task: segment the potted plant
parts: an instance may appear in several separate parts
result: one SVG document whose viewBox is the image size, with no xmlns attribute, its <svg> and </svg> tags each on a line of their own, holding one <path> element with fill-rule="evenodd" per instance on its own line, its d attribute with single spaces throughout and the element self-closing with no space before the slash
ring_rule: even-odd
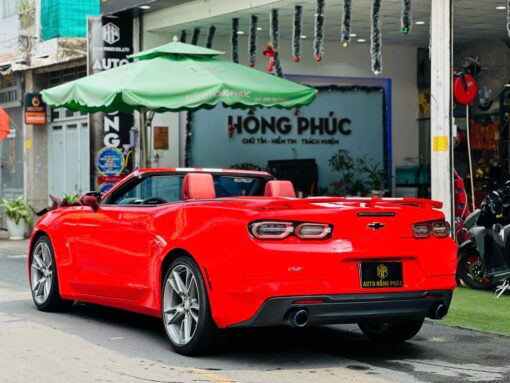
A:
<svg viewBox="0 0 510 383">
<path fill-rule="evenodd" d="M 30 205 L 24 200 L 22 196 L 19 196 L 18 198 L 11 200 L 2 197 L 2 205 L 5 209 L 7 227 L 9 234 L 9 239 L 14 240 L 19 240 L 24 239 L 24 235 L 27 229 L 27 225 L 32 222 L 32 214 Z"/>
</svg>

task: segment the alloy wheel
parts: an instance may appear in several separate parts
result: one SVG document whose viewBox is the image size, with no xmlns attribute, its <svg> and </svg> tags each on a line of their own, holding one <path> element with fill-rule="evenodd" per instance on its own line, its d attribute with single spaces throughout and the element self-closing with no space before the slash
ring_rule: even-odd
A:
<svg viewBox="0 0 510 383">
<path fill-rule="evenodd" d="M 195 334 L 199 322 L 200 302 L 196 277 L 190 268 L 182 264 L 178 264 L 171 270 L 165 283 L 163 302 L 163 318 L 167 333 L 174 344 L 181 346 L 187 345 L 191 340 Z"/>
<path fill-rule="evenodd" d="M 50 249 L 47 243 L 43 242 L 39 242 L 33 252 L 31 266 L 31 287 L 35 302 L 40 305 L 45 303 L 50 293 L 52 284 L 53 274 L 53 264 Z"/>
</svg>

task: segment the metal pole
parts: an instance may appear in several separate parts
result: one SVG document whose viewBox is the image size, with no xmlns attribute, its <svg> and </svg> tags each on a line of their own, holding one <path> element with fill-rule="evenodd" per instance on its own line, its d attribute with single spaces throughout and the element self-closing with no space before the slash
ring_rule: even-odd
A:
<svg viewBox="0 0 510 383">
<path fill-rule="evenodd" d="M 432 199 L 443 202 L 443 211 L 448 222 L 453 225 L 454 220 L 453 183 L 452 128 L 452 22 L 453 7 L 452 0 L 431 0 L 431 42 L 430 46 L 431 54 L 431 185 Z"/>
<path fill-rule="evenodd" d="M 471 197 L 472 211 L 476 210 L 475 209 L 475 205 L 474 182 L 474 176 L 472 168 L 472 157 L 471 153 L 470 132 L 470 108 L 468 103 L 466 106 L 466 122 L 467 142 L 468 160 L 470 179 Z"/>
</svg>

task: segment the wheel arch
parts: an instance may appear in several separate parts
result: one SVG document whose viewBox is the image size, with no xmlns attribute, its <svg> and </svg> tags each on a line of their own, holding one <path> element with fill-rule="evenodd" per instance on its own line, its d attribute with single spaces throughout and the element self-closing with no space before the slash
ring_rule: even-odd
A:
<svg viewBox="0 0 510 383">
<path fill-rule="evenodd" d="M 29 253 L 30 256 L 31 254 L 33 249 L 38 239 L 43 236 L 47 236 L 49 238 L 50 242 L 52 242 L 49 234 L 45 230 L 41 229 L 34 233 L 34 234 L 30 242 Z"/>
<path fill-rule="evenodd" d="M 160 283 L 159 284 L 160 288 L 163 282 L 164 276 L 169 266 L 173 260 L 180 256 L 185 256 L 191 258 L 201 268 L 196 259 L 192 255 L 191 253 L 186 250 L 182 248 L 174 248 L 167 253 L 163 258 L 160 266 L 158 274 Z"/>
<path fill-rule="evenodd" d="M 165 274 L 172 261 L 181 256 L 189 257 L 191 259 L 197 264 L 202 276 L 206 286 L 206 292 L 210 299 L 210 292 L 212 291 L 212 287 L 207 271 L 190 252 L 183 248 L 174 248 L 167 253 L 163 258 L 157 271 L 158 282 L 157 294 L 158 298 L 157 302 L 159 307 L 161 307 L 162 297 L 162 289 L 164 281 Z"/>
</svg>

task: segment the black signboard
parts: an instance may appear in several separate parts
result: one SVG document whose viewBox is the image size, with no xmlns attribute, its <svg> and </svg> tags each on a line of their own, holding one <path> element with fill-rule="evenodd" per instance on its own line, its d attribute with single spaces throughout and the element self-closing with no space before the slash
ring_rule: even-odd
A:
<svg viewBox="0 0 510 383">
<path fill-rule="evenodd" d="M 88 22 L 88 73 L 92 74 L 117 67 L 129 63 L 127 56 L 133 53 L 133 24 L 131 15 L 124 14 L 114 17 L 89 17 Z M 100 184 L 99 176 L 104 176 L 98 167 L 99 153 L 105 148 L 117 148 L 124 156 L 126 165 L 121 174 L 129 173 L 132 169 L 132 159 L 130 143 L 130 131 L 134 123 L 133 113 L 119 113 L 110 114 L 98 113 L 93 114 L 90 119 L 91 151 L 91 187 L 100 189 L 104 192 L 113 186 L 114 183 Z"/>
<path fill-rule="evenodd" d="M 40 93 L 25 93 L 24 98 L 24 108 L 25 122 L 26 124 L 41 125 L 46 125 L 46 105 L 42 99 Z"/>
</svg>

